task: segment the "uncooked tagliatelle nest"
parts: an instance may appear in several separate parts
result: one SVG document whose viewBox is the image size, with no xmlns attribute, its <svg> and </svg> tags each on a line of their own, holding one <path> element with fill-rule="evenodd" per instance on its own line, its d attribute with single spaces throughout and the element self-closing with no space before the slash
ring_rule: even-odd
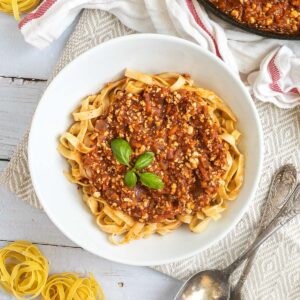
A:
<svg viewBox="0 0 300 300">
<path fill-rule="evenodd" d="M 0 11 L 10 14 L 14 15 L 15 19 L 18 20 L 20 19 L 20 14 L 32 11 L 35 7 L 36 8 L 41 1 L 39 0 L 1 0 L 0 3 Z"/>
<path fill-rule="evenodd" d="M 49 266 L 47 259 L 45 258 L 37 247 L 29 242 L 23 241 L 18 241 L 9 244 L 0 250 L 0 286 L 7 292 L 14 295 L 17 299 L 33 299 L 40 295 L 47 281 Z"/>
<path fill-rule="evenodd" d="M 48 259 L 39 251 L 38 247 L 27 241 L 17 241 L 9 244 L 0 250 L 0 286 L 8 293 L 12 294 L 18 299 L 23 300 L 34 299 L 38 297 L 43 300 L 104 300 L 104 293 L 92 274 L 89 274 L 89 277 L 82 277 L 76 273 L 69 273 L 53 274 L 48 279 L 49 267 Z"/>
</svg>

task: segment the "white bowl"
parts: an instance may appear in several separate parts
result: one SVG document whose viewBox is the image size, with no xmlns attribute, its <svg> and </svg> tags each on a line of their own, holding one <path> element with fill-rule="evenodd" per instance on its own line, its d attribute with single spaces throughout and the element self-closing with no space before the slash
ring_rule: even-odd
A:
<svg viewBox="0 0 300 300">
<path fill-rule="evenodd" d="M 38 106 L 33 119 L 29 140 L 29 165 L 34 188 L 48 216 L 67 237 L 86 250 L 99 256 L 118 262 L 135 265 L 154 265 L 167 263 L 188 257 L 201 251 L 224 237 L 237 223 L 247 209 L 257 187 L 261 171 L 263 152 L 262 131 L 257 112 L 250 96 L 238 77 L 231 72 L 222 61 L 195 44 L 182 39 L 168 36 L 152 34 L 139 34 L 126 36 L 108 41 L 86 52 L 74 60 L 59 73 L 46 90 Z M 138 240 L 122 246 L 114 246 L 107 240 L 107 236 L 98 228 L 92 215 L 82 201 L 75 185 L 68 182 L 63 174 L 63 170 L 67 168 L 66 160 L 56 151 L 59 135 L 65 131 L 71 123 L 70 114 L 84 96 L 97 92 L 106 82 L 118 79 L 123 75 L 126 68 L 148 73 L 171 72 L 189 73 L 199 86 L 213 90 L 231 107 L 238 119 L 238 127 L 243 134 L 240 149 L 245 155 L 246 160 L 244 184 L 237 199 L 231 203 L 219 221 L 210 223 L 206 231 L 200 234 L 194 234 L 183 226 L 171 234 L 164 236 L 154 235 L 147 239 Z"/>
</svg>

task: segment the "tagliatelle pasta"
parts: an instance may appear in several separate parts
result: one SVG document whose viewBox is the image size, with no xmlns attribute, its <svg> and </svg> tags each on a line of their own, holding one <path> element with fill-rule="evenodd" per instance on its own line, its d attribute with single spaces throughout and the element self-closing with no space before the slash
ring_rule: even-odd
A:
<svg viewBox="0 0 300 300">
<path fill-rule="evenodd" d="M 102 290 L 91 272 L 87 278 L 76 273 L 64 273 L 51 275 L 48 279 L 49 265 L 47 259 L 43 256 L 38 247 L 27 241 L 17 241 L 11 243 L 0 249 L 0 286 L 7 292 L 13 295 L 18 299 L 23 300 L 34 299 L 40 296 L 42 300 L 104 300 L 105 298 Z"/>
<path fill-rule="evenodd" d="M 46 283 L 48 275 L 49 267 L 47 259 L 45 258 L 37 247 L 29 242 L 23 241 L 17 241 L 9 244 L 0 250 L 0 286 L 7 292 L 13 295 L 18 299 L 33 299 L 40 295 Z"/>
<path fill-rule="evenodd" d="M 40 2 L 40 0 L 0 0 L 0 11 L 10 14 L 13 14 L 16 20 L 20 20 L 20 14 L 23 13 L 29 12 L 35 8 Z"/>
<path fill-rule="evenodd" d="M 61 136 L 58 150 L 68 161 L 70 168 L 66 173 L 68 179 L 79 186 L 83 196 L 83 200 L 95 216 L 99 228 L 109 234 L 109 240 L 115 244 L 121 244 L 157 233 L 163 235 L 171 232 L 183 224 L 187 224 L 192 232 L 198 233 L 205 230 L 211 220 L 221 219 L 221 214 L 227 207 L 226 201 L 236 199 L 242 185 L 244 173 L 244 158 L 237 146 L 241 134 L 236 128 L 236 119 L 233 113 L 214 92 L 198 87 L 187 74 L 165 73 L 154 75 L 146 74 L 126 69 L 125 78 L 108 84 L 97 94 L 89 96 L 82 100 L 81 105 L 72 113 L 74 121 L 69 130 Z M 155 160 L 147 169 L 163 178 L 164 188 L 160 191 L 148 189 L 140 184 L 130 189 L 124 185 L 123 177 L 127 170 L 114 159 L 110 147 L 110 140 L 120 137 L 126 139 L 133 149 L 132 160 L 145 151 L 152 151 L 155 155 Z"/>
<path fill-rule="evenodd" d="M 42 293 L 42 300 L 105 300 L 104 295 L 102 290 L 92 274 L 89 274 L 89 277 L 80 277 L 75 273 L 62 273 L 60 274 L 55 274 L 50 276 Z"/>
</svg>

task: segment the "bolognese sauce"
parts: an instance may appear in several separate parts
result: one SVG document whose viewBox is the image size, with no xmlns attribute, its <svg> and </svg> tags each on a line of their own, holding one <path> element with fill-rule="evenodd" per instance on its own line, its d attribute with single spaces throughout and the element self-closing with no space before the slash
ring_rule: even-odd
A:
<svg viewBox="0 0 300 300">
<path fill-rule="evenodd" d="M 141 93 L 134 94 L 122 91 L 117 92 L 116 100 L 110 105 L 105 115 L 99 116 L 96 122 L 93 138 L 95 144 L 92 151 L 83 155 L 82 160 L 87 177 L 95 195 L 104 199 L 113 208 L 123 211 L 139 222 L 159 222 L 174 219 L 177 215 L 194 214 L 201 210 L 201 208 L 211 204 L 226 171 L 226 145 L 220 138 L 221 130 L 218 124 L 213 121 L 206 103 L 194 92 L 181 89 L 174 91 L 154 85 L 150 85 Z M 149 150 L 155 153 L 155 161 L 145 170 L 159 176 L 164 181 L 164 188 L 160 190 L 153 190 L 138 183 L 134 188 L 129 188 L 124 182 L 124 175 L 127 171 L 127 167 L 119 163 L 114 157 L 109 143 L 116 138 L 121 138 L 127 140 L 133 150 L 131 157 L 132 162 L 142 153 Z"/>
<path fill-rule="evenodd" d="M 300 34 L 300 0 L 223 0 L 209 0 L 219 9 L 229 15 L 239 22 L 258 29 L 266 31 L 284 34 Z"/>
</svg>

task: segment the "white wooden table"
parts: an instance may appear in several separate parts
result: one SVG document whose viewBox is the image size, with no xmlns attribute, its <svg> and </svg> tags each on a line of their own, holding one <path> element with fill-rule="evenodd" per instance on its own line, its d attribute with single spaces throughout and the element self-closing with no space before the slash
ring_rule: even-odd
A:
<svg viewBox="0 0 300 300">
<path fill-rule="evenodd" d="M 94 256 L 79 248 L 64 236 L 53 224 L 48 218 L 45 213 L 26 204 L 4 189 L 0 187 L 0 247 L 4 246 L 7 242 L 19 239 L 26 239 L 38 244 L 51 263 L 51 272 L 75 271 L 80 272 L 92 271 L 104 289 L 107 300 L 172 300 L 181 282 L 144 267 L 133 267 L 115 263 Z M 37 50 L 26 44 L 17 29 L 15 21 L 10 17 L 0 14 L 0 172 L 5 168 L 28 126 L 37 103 L 45 87 L 45 81 L 51 73 L 70 31 L 52 46 L 42 51 Z M 0 300 L 15 299 L 0 291 Z"/>
</svg>

